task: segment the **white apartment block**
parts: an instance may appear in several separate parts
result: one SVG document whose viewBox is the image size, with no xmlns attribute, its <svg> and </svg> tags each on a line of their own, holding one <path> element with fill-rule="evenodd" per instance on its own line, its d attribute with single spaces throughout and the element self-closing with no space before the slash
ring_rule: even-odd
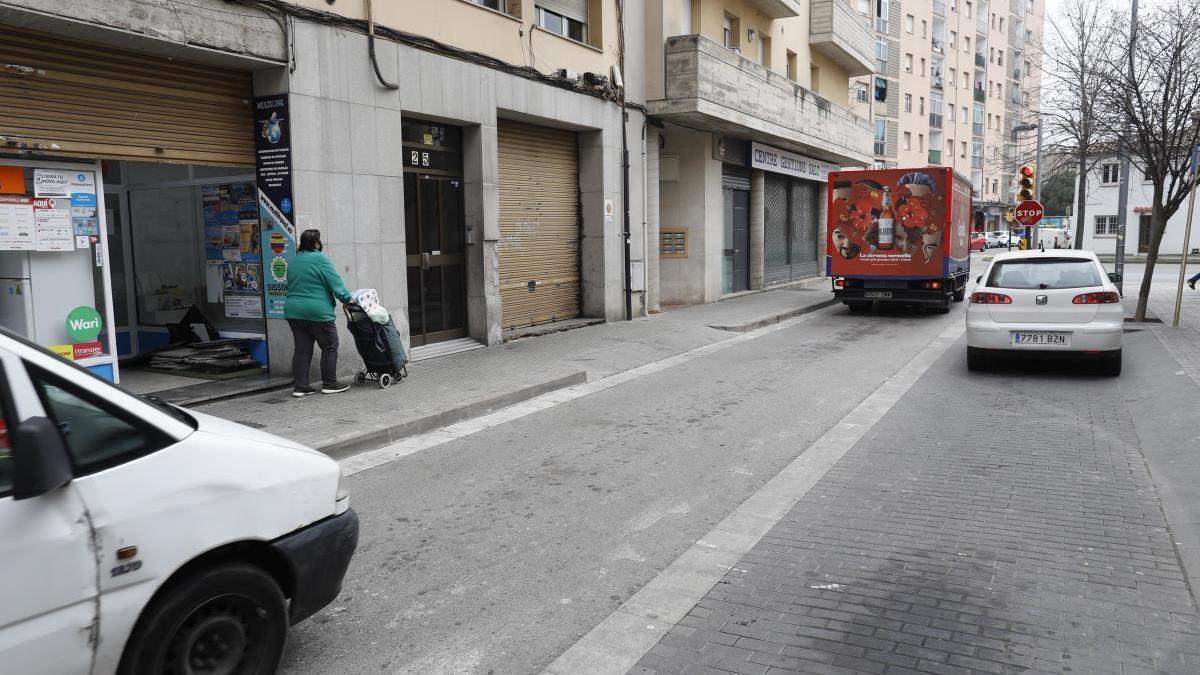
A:
<svg viewBox="0 0 1200 675">
<path fill-rule="evenodd" d="M 950 166 L 973 181 L 977 211 L 982 213 L 989 230 L 1000 226 L 1003 210 L 1014 201 L 1016 167 L 1035 160 L 1036 133 L 1020 131 L 1014 144 L 1013 126 L 1035 121 L 1040 83 L 1040 45 L 1046 0 L 857 0 L 857 10 L 872 19 L 876 35 L 876 74 L 856 80 L 851 91 L 852 110 L 872 119 L 874 161 L 880 167 L 939 165 Z"/>
<path fill-rule="evenodd" d="M 1116 252 L 1119 208 L 1120 176 L 1120 158 L 1113 157 L 1098 161 L 1089 174 L 1087 191 L 1083 248 L 1105 256 Z M 1151 210 L 1153 202 L 1153 187 L 1140 168 L 1135 165 L 1130 168 L 1130 186 L 1126 217 L 1125 255 L 1130 256 L 1144 254 L 1149 250 Z M 1187 226 L 1187 202 L 1168 221 L 1159 249 L 1160 255 L 1180 255 L 1183 251 L 1184 234 Z M 1194 218 L 1188 249 L 1200 248 L 1200 219 Z M 1073 215 L 1071 221 L 1072 233 L 1078 232 L 1077 220 Z M 1078 195 L 1080 181 L 1076 180 L 1075 195 Z"/>
</svg>

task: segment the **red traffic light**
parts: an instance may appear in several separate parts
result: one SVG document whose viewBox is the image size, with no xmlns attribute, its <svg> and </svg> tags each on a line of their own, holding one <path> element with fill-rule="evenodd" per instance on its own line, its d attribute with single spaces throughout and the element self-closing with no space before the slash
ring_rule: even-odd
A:
<svg viewBox="0 0 1200 675">
<path fill-rule="evenodd" d="M 1034 176 L 1035 172 L 1033 167 L 1028 165 L 1020 167 L 1019 172 L 1021 176 L 1026 178 L 1030 178 Z"/>
</svg>

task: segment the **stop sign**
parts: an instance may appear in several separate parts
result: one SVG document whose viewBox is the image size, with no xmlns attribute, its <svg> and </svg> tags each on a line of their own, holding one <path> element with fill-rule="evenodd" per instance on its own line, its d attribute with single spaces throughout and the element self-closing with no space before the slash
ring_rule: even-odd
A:
<svg viewBox="0 0 1200 675">
<path fill-rule="evenodd" d="M 1043 217 L 1044 213 L 1044 209 L 1041 203 L 1035 200 L 1028 200 L 1020 203 L 1015 210 L 1015 220 L 1023 226 L 1029 226 L 1036 225 Z"/>
</svg>

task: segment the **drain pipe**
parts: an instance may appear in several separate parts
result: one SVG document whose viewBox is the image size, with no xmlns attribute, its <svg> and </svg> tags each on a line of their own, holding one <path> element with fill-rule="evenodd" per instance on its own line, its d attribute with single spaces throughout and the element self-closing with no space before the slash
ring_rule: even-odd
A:
<svg viewBox="0 0 1200 675">
<path fill-rule="evenodd" d="M 376 54 L 375 45 L 375 36 L 373 16 L 373 0 L 366 0 L 366 8 L 368 28 L 368 42 L 369 58 L 374 70 L 375 75 L 379 83 L 384 87 L 391 90 L 397 90 L 400 88 L 398 84 L 388 82 L 384 77 L 379 66 Z"/>
<path fill-rule="evenodd" d="M 630 190 L 629 185 L 630 164 L 627 140 L 627 125 L 628 119 L 624 101 L 624 96 L 622 93 L 622 137 L 623 159 L 623 175 L 622 190 L 623 212 L 624 264 L 625 290 L 625 308 L 626 320 L 632 320 L 632 293 L 631 246 L 631 232 L 629 194 Z"/>
</svg>

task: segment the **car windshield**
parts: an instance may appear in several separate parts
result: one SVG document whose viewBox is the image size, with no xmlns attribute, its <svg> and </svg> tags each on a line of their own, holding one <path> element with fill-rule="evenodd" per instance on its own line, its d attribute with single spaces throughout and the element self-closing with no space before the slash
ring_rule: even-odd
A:
<svg viewBox="0 0 1200 675">
<path fill-rule="evenodd" d="M 986 285 L 995 288 L 1024 289 L 1062 289 L 1101 286 L 1103 284 L 1097 265 L 1090 259 L 1077 259 L 1050 258 L 1052 259 L 1024 259 L 998 262 L 993 266 Z"/>
</svg>

